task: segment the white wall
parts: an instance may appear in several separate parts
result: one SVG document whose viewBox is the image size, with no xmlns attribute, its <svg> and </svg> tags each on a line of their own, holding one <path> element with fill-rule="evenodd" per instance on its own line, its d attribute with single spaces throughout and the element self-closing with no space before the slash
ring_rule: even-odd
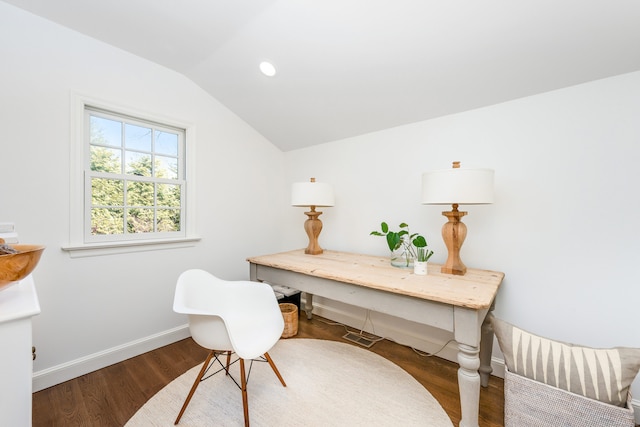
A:
<svg viewBox="0 0 640 427">
<path fill-rule="evenodd" d="M 37 349 L 34 373 L 46 377 L 34 386 L 38 389 L 127 356 L 146 347 L 132 345 L 158 335 L 147 347 L 178 337 L 187 319 L 172 312 L 173 290 L 179 272 L 197 266 L 229 279 L 248 279 L 247 256 L 281 250 L 278 232 L 283 215 L 285 192 L 282 152 L 186 78 L 164 68 L 39 18 L 0 2 L 0 159 L 2 183 L 0 187 L 0 221 L 15 221 L 22 242 L 47 245 L 40 264 L 34 272 L 42 313 L 34 318 L 34 343 Z M 203 240 L 188 248 L 73 259 L 60 248 L 69 244 L 71 93 L 78 93 L 134 109 L 192 124 L 196 131 L 197 172 L 196 207 L 197 233 Z"/>
<path fill-rule="evenodd" d="M 447 253 L 439 232 L 445 221 L 441 206 L 420 205 L 421 175 L 423 171 L 448 168 L 455 159 L 464 165 L 494 168 L 496 173 L 496 204 L 465 207 L 468 235 L 461 256 L 468 267 L 498 270 L 506 274 L 496 305 L 495 315 L 531 331 L 557 339 L 598 347 L 619 346 L 640 347 L 640 323 L 637 315 L 640 298 L 640 226 L 637 218 L 640 207 L 637 188 L 640 181 L 640 73 L 633 73 L 467 112 L 286 153 L 287 182 L 305 180 L 312 176 L 335 185 L 336 207 L 324 208 L 321 243 L 322 248 L 386 255 L 386 244 L 381 238 L 368 235 L 383 220 L 395 226 L 405 220 L 414 232 L 422 232 L 435 252 L 433 262 L 444 262 Z M 291 227 L 287 231 L 288 247 L 304 247 L 307 241 L 301 225 L 302 211 L 292 207 L 287 214 Z M 374 316 L 374 324 L 380 331 L 387 320 Z M 640 396 L 640 378 L 634 384 L 635 396 Z M 416 335 L 423 333 L 412 325 L 405 324 Z M 347 308 L 337 304 L 339 313 Z"/>
</svg>

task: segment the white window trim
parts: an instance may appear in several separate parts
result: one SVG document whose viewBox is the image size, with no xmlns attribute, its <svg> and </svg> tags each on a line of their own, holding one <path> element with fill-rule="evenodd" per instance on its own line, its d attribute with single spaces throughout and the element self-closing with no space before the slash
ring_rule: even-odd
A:
<svg viewBox="0 0 640 427">
<path fill-rule="evenodd" d="M 68 252 L 71 257 L 80 257 L 93 256 L 194 246 L 201 238 L 196 235 L 195 212 L 195 161 L 196 157 L 195 148 L 195 125 L 164 116 L 159 114 L 136 110 L 128 107 L 82 95 L 73 92 L 71 96 L 70 127 L 70 178 L 69 243 L 61 248 Z M 156 238 L 144 240 L 135 240 L 85 243 L 84 238 L 85 186 L 84 165 L 85 155 L 88 149 L 84 139 L 84 115 L 86 105 L 131 116 L 176 127 L 185 129 L 186 196 L 186 224 L 185 237 L 175 238 Z"/>
</svg>

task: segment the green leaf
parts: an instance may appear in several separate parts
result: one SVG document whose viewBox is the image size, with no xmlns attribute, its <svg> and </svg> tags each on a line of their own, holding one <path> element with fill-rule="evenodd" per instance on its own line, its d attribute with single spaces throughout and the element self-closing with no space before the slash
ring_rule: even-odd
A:
<svg viewBox="0 0 640 427">
<path fill-rule="evenodd" d="M 412 247 L 421 248 L 427 248 L 427 242 L 425 238 L 418 233 L 410 233 L 408 224 L 404 222 L 399 224 L 400 231 L 397 232 L 393 231 L 389 231 L 389 225 L 385 222 L 381 222 L 381 228 L 382 232 L 378 231 L 371 231 L 369 235 L 380 236 L 386 236 L 386 240 L 389 248 L 392 252 L 398 249 L 404 244 L 406 246 L 405 250 L 413 251 Z M 433 251 L 424 252 L 427 259 L 433 254 Z"/>
<path fill-rule="evenodd" d="M 431 250 L 430 250 L 426 253 L 426 257 L 425 255 L 424 260 L 425 262 L 429 260 L 429 258 L 435 253 Z"/>
<path fill-rule="evenodd" d="M 427 245 L 426 239 L 422 236 L 418 235 L 412 242 L 414 246 L 418 247 L 419 248 L 426 247 Z"/>
<path fill-rule="evenodd" d="M 402 241 L 401 236 L 397 233 L 393 232 L 389 232 L 386 236 L 387 241 L 389 249 L 393 251 L 399 247 Z"/>
<path fill-rule="evenodd" d="M 417 250 L 417 261 L 422 262 L 427 262 L 429 258 L 433 255 L 433 251 L 427 249 L 423 247 L 418 247 Z"/>
</svg>

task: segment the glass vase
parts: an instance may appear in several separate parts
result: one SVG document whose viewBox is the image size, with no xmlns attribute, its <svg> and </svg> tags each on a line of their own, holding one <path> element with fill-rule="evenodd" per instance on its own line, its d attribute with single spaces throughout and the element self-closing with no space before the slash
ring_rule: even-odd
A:
<svg viewBox="0 0 640 427">
<path fill-rule="evenodd" d="M 391 252 L 390 258 L 391 260 L 391 265 L 398 268 L 405 268 L 409 269 L 414 267 L 415 255 L 407 248 L 405 246 L 401 246 L 401 247 Z"/>
</svg>

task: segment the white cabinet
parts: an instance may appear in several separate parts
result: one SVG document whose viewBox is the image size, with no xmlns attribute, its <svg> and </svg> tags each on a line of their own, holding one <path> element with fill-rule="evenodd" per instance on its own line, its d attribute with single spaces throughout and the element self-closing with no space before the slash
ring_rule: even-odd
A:
<svg viewBox="0 0 640 427">
<path fill-rule="evenodd" d="M 33 369 L 32 340 L 32 317 L 40 313 L 40 307 L 32 276 L 30 274 L 27 278 L 0 291 L 0 426 L 32 426 L 32 373 Z"/>
</svg>

